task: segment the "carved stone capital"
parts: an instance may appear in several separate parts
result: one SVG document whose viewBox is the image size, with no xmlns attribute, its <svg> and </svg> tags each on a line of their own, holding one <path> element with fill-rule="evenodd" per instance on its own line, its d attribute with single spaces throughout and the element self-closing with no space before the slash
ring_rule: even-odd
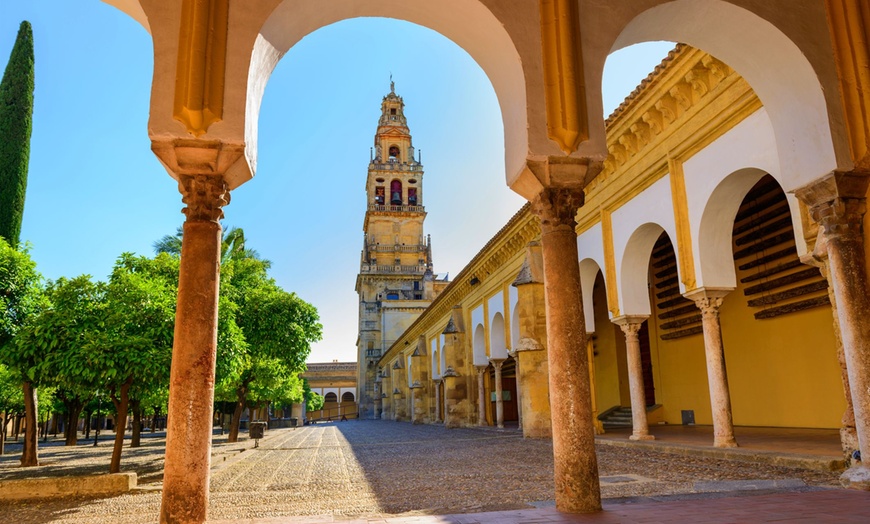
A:
<svg viewBox="0 0 870 524">
<path fill-rule="evenodd" d="M 623 315 L 625 316 L 614 317 L 611 321 L 619 326 L 622 330 L 627 340 L 637 340 L 639 331 L 642 324 L 648 317 L 643 315 Z"/>
<path fill-rule="evenodd" d="M 221 176 L 209 175 L 180 175 L 178 184 L 182 197 L 182 202 L 187 206 L 182 211 L 189 221 L 206 221 L 217 222 L 223 218 L 223 207 L 230 203 L 230 192 L 227 184 Z"/>
<path fill-rule="evenodd" d="M 500 358 L 489 358 L 489 361 L 497 371 L 500 370 L 503 364 L 506 359 Z"/>
<path fill-rule="evenodd" d="M 585 197 L 583 189 L 579 187 L 546 187 L 532 201 L 532 210 L 541 220 L 542 229 L 547 228 L 557 228 L 566 227 L 572 230 L 576 227 L 576 219 L 577 210 L 583 205 Z"/>
<path fill-rule="evenodd" d="M 863 236 L 863 218 L 866 211 L 866 194 L 870 180 L 869 174 L 854 172 L 839 172 L 835 171 L 816 181 L 795 191 L 796 196 L 808 206 L 812 218 L 822 227 L 826 241 L 849 240 L 860 240 Z"/>
<path fill-rule="evenodd" d="M 485 371 L 487 370 L 488 366 L 483 366 L 475 365 L 474 367 L 478 374 L 478 375 L 482 376 Z"/>
<path fill-rule="evenodd" d="M 684 294 L 684 297 L 693 301 L 700 310 L 703 318 L 718 318 L 719 314 L 719 309 L 723 302 L 725 296 L 734 289 L 728 288 L 706 288 L 702 287 Z"/>
</svg>

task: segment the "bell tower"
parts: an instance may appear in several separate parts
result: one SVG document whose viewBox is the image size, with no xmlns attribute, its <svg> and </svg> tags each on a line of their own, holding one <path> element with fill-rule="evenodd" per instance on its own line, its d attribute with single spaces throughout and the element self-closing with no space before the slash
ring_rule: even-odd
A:
<svg viewBox="0 0 870 524">
<path fill-rule="evenodd" d="M 423 226 L 426 214 L 423 202 L 423 169 L 419 152 L 415 152 L 404 112 L 404 100 L 395 93 L 395 85 L 391 82 L 391 90 L 383 99 L 366 179 L 366 212 L 363 225 L 364 239 L 356 290 L 359 296 L 359 335 L 357 340 L 359 369 L 360 417 L 371 418 L 379 416 L 380 397 L 391 392 L 374 391 L 378 360 L 406 329 L 426 308 L 448 282 L 436 279 L 433 270 L 430 239 L 424 235 Z"/>
</svg>

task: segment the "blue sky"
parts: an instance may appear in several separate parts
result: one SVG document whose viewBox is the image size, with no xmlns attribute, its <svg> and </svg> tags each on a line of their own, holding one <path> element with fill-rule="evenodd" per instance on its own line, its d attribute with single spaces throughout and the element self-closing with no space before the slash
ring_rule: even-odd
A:
<svg viewBox="0 0 870 524">
<path fill-rule="evenodd" d="M 259 160 L 257 177 L 234 191 L 223 225 L 244 227 L 249 245 L 273 263 L 272 274 L 285 289 L 294 291 L 319 309 L 324 327 L 324 340 L 314 346 L 310 361 L 356 360 L 357 298 L 354 289 L 362 242 L 366 170 L 382 98 L 389 90 L 390 73 L 405 101 L 409 126 L 424 163 L 423 197 L 427 210 L 426 231 L 432 235 L 435 271 L 455 275 L 524 202 L 504 185 L 503 130 L 497 99 L 485 74 L 462 49 L 432 30 L 396 20 L 366 18 L 340 22 L 313 33 L 294 46 L 280 62 L 267 86 L 259 120 Z M 21 19 L 33 23 L 36 59 L 35 108 L 28 187 L 22 238 L 32 243 L 32 255 L 46 278 L 87 274 L 103 280 L 122 251 L 153 254 L 152 242 L 175 230 L 184 221 L 177 186 L 151 153 L 147 130 L 152 62 L 150 37 L 140 25 L 112 7 L 99 1 L 37 0 L 0 0 L 0 67 L 5 67 Z M 612 54 L 604 78 L 605 112 L 611 111 L 667 53 L 674 44 L 654 42 Z M 402 43 L 384 55 L 383 38 Z"/>
</svg>

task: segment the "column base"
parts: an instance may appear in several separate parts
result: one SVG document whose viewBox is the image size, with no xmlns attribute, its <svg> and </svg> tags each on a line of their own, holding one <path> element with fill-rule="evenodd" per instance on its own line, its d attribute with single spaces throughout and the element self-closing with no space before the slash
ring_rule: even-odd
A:
<svg viewBox="0 0 870 524">
<path fill-rule="evenodd" d="M 739 447 L 739 445 L 734 437 L 714 437 L 714 442 L 713 446 L 717 448 L 734 448 Z"/>
<path fill-rule="evenodd" d="M 870 467 L 858 465 L 848 469 L 839 477 L 840 483 L 843 487 L 850 489 L 855 489 L 859 490 L 870 491 Z"/>
<path fill-rule="evenodd" d="M 642 435 L 638 435 L 632 434 L 629 438 L 629 440 L 634 441 L 638 441 L 655 440 L 655 436 L 648 434 Z"/>
</svg>

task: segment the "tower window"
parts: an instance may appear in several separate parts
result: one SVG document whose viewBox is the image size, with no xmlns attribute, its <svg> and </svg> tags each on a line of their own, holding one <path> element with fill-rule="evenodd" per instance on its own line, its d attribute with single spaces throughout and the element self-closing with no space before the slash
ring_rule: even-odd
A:
<svg viewBox="0 0 870 524">
<path fill-rule="evenodd" d="M 418 189 L 409 187 L 408 192 L 408 204 L 412 206 L 416 206 L 417 204 L 417 190 Z"/>
<path fill-rule="evenodd" d="M 396 110 L 395 108 L 391 108 L 390 110 L 390 114 L 392 115 L 396 115 L 397 113 L 396 114 Z"/>
<path fill-rule="evenodd" d="M 375 188 L 375 204 L 381 206 L 385 205 L 385 188 L 381 186 Z"/>
<path fill-rule="evenodd" d="M 402 205 L 402 185 L 401 181 L 397 180 L 393 180 L 391 183 L 391 205 Z"/>
<path fill-rule="evenodd" d="M 392 145 L 394 146 L 390 146 L 389 151 L 389 156 L 391 160 L 395 160 L 399 157 L 400 151 L 398 146 Z"/>
</svg>

